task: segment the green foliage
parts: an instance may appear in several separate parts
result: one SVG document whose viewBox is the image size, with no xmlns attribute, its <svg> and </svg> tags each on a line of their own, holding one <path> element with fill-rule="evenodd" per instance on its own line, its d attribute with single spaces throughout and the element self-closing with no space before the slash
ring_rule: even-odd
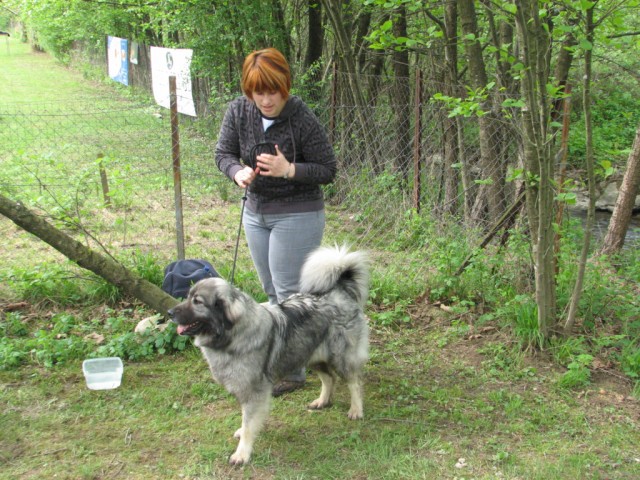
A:
<svg viewBox="0 0 640 480">
<path fill-rule="evenodd" d="M 0 323 L 0 335 L 3 337 L 23 337 L 27 335 L 29 331 L 26 325 L 26 321 L 23 319 L 21 314 L 17 312 L 7 312 L 2 323 Z"/>
<path fill-rule="evenodd" d="M 16 268 L 7 275 L 8 284 L 22 299 L 31 303 L 47 303 L 62 306 L 86 303 L 94 300 L 87 290 L 88 282 L 82 281 L 69 269 L 69 265 L 62 265 L 55 263 L 43 263 L 32 267 Z"/>
<path fill-rule="evenodd" d="M 516 295 L 513 299 L 508 301 L 502 306 L 498 306 L 496 311 L 498 316 L 503 322 L 511 327 L 515 336 L 523 349 L 542 349 L 545 345 L 545 340 L 540 332 L 538 322 L 538 313 L 537 306 L 533 298 L 529 295 Z"/>
<path fill-rule="evenodd" d="M 523 364 L 524 356 L 522 349 L 502 343 L 490 343 L 478 350 L 488 358 L 482 362 L 489 376 L 505 380 L 511 380 L 532 377 L 536 374 L 535 369 L 528 367 Z"/>
<path fill-rule="evenodd" d="M 177 335 L 175 326 L 171 323 L 164 329 L 150 329 L 141 334 L 133 333 L 134 323 L 130 315 L 135 312 L 128 310 L 122 310 L 117 313 L 106 309 L 107 318 L 88 318 L 81 314 L 62 312 L 54 314 L 50 319 L 32 320 L 28 323 L 18 314 L 7 314 L 0 322 L 0 370 L 12 369 L 24 364 L 37 364 L 50 368 L 60 364 L 96 356 L 118 356 L 124 359 L 138 360 L 185 350 L 190 344 L 189 338 Z"/>
<path fill-rule="evenodd" d="M 162 355 L 174 352 L 183 351 L 190 345 L 190 341 L 188 337 L 178 335 L 174 324 L 170 322 L 164 330 L 154 329 L 150 329 L 143 333 L 139 334 L 129 331 L 117 330 L 118 334 L 114 335 L 112 339 L 107 343 L 97 348 L 96 352 L 91 356 L 118 356 L 122 358 L 133 360 L 139 360 L 157 355 L 158 354 Z"/>
<path fill-rule="evenodd" d="M 637 381 L 640 381 L 640 337 L 624 343 L 620 353 L 622 371 L 629 377 Z"/>
<path fill-rule="evenodd" d="M 373 322 L 378 325 L 387 327 L 400 325 L 409 323 L 411 319 L 407 312 L 408 301 L 404 300 L 405 301 L 392 302 L 388 300 L 385 300 L 378 306 L 381 307 L 370 312 L 370 317 Z"/>
<path fill-rule="evenodd" d="M 558 381 L 558 387 L 570 389 L 583 388 L 589 384 L 591 379 L 591 373 L 589 368 L 594 359 L 593 355 L 586 354 L 582 354 L 576 356 L 568 365 L 568 369 Z"/>
<path fill-rule="evenodd" d="M 164 267 L 159 259 L 151 252 L 142 252 L 137 249 L 125 263 L 125 266 L 129 268 L 133 273 L 155 285 L 160 286 L 164 279 Z"/>
<path fill-rule="evenodd" d="M 593 129 L 593 138 L 594 156 L 599 165 L 609 165 L 599 168 L 604 172 L 612 172 L 611 167 L 624 168 L 634 139 L 637 127 L 640 122 L 640 99 L 634 93 L 635 86 L 625 87 L 619 83 L 623 80 L 618 76 L 603 75 L 594 86 L 591 109 L 594 120 L 598 128 Z M 572 165 L 579 166 L 583 165 L 586 151 L 585 135 L 581 133 L 584 129 L 584 118 L 580 115 L 578 110 L 574 115 L 571 126 L 571 132 L 569 136 L 569 161 Z M 614 90 L 618 93 L 614 95 L 606 93 Z M 578 91 L 574 91 L 574 97 L 580 96 Z"/>
<path fill-rule="evenodd" d="M 559 338 L 553 338 L 550 342 L 549 349 L 556 361 L 563 365 L 568 365 L 575 356 L 588 353 L 589 347 L 587 340 L 583 337 L 577 337 Z"/>
<path fill-rule="evenodd" d="M 450 112 L 449 117 L 461 116 L 466 117 L 481 117 L 489 113 L 483 109 L 483 105 L 486 101 L 488 97 L 488 93 L 495 85 L 493 82 L 484 87 L 476 90 L 466 87 L 467 94 L 464 98 L 447 96 L 440 93 L 435 93 L 432 100 L 443 102 L 447 107 Z"/>
</svg>

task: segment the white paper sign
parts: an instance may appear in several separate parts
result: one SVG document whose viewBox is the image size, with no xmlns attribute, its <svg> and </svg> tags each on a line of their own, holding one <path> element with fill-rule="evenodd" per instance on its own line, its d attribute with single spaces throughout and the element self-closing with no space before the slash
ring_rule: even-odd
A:
<svg viewBox="0 0 640 480">
<path fill-rule="evenodd" d="M 193 51 L 190 49 L 173 49 L 151 46 L 150 51 L 151 57 L 152 85 L 155 101 L 160 105 L 166 108 L 170 108 L 169 76 L 176 76 L 176 91 L 178 112 L 187 115 L 195 117 L 196 115 L 195 106 L 193 100 L 190 67 Z"/>
</svg>

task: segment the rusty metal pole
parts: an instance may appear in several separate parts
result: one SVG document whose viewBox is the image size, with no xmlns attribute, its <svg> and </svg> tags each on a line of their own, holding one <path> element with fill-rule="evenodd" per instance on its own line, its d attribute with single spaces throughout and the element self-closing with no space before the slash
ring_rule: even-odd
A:
<svg viewBox="0 0 640 480">
<path fill-rule="evenodd" d="M 329 139 L 331 144 L 333 145 L 335 141 L 336 116 L 337 96 L 338 85 L 337 84 L 338 80 L 337 75 L 337 62 L 334 61 L 332 70 L 333 72 L 332 76 L 331 93 L 330 109 L 329 128 Z"/>
<path fill-rule="evenodd" d="M 175 212 L 176 222 L 177 260 L 185 260 L 183 216 L 181 185 L 180 151 L 179 132 L 179 121 L 178 119 L 176 77 L 171 75 L 169 78 L 170 100 L 171 122 L 172 154 L 174 183 Z"/>
<path fill-rule="evenodd" d="M 416 212 L 420 214 L 421 204 L 421 144 L 421 129 L 422 99 L 422 77 L 420 69 L 416 69 L 415 76 L 414 120 L 413 151 L 414 177 L 413 187 L 413 201 Z"/>
</svg>

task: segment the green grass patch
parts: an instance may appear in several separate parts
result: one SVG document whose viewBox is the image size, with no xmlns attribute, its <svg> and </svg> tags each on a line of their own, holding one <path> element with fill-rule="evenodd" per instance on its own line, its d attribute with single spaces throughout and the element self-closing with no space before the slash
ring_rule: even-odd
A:
<svg viewBox="0 0 640 480">
<path fill-rule="evenodd" d="M 401 331 L 373 330 L 371 360 L 366 369 L 365 421 L 347 421 L 348 391 L 341 383 L 333 406 L 325 411 L 307 411 L 304 406 L 316 397 L 321 383 L 312 373 L 304 389 L 274 400 L 271 416 L 256 444 L 252 465 L 240 469 L 228 467 L 227 459 L 237 445 L 233 435 L 241 420 L 237 402 L 211 380 L 206 364 L 197 350 L 189 346 L 180 354 L 160 355 L 151 360 L 126 361 L 122 386 L 113 391 L 91 391 L 86 388 L 79 359 L 53 368 L 27 367 L 1 372 L 0 408 L 5 412 L 0 420 L 3 435 L 0 440 L 1 478 L 90 478 L 121 475 L 131 478 L 478 478 L 633 478 L 640 474 L 637 403 L 627 398 L 620 401 L 613 390 L 595 386 L 579 395 L 552 388 L 560 376 L 550 363 L 538 361 L 532 366 L 528 357 L 507 360 L 508 354 L 459 337 L 444 347 L 439 345 L 440 330 L 425 335 L 420 326 L 408 326 Z"/>
</svg>

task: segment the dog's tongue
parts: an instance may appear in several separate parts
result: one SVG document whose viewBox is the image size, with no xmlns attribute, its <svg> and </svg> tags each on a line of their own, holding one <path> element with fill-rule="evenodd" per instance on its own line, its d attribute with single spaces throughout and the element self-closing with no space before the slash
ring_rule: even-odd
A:
<svg viewBox="0 0 640 480">
<path fill-rule="evenodd" d="M 179 335 L 182 335 L 188 328 L 188 326 L 180 325 L 178 325 L 176 330 Z"/>
</svg>

